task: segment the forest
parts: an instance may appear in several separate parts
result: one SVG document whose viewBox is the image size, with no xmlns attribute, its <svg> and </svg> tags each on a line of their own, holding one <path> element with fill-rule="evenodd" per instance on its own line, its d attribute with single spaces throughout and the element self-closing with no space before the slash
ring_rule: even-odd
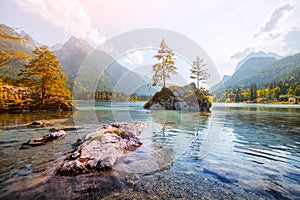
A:
<svg viewBox="0 0 300 200">
<path fill-rule="evenodd" d="M 224 91 L 220 97 L 213 99 L 217 102 L 234 102 L 239 103 L 237 102 L 268 103 L 280 102 L 293 103 L 298 103 L 300 100 L 300 81 L 296 81 L 294 77 L 292 77 L 287 81 L 271 82 L 265 87 L 260 87 L 259 89 L 256 83 L 252 83 L 249 88 L 244 89 L 240 87 L 234 87 L 226 89 Z"/>
<path fill-rule="evenodd" d="M 274 58 L 252 58 L 246 61 L 246 63 L 239 68 L 231 77 L 225 80 L 223 84 L 219 84 L 213 93 L 215 96 L 214 100 L 218 102 L 254 102 L 265 103 L 269 102 L 286 103 L 295 103 L 299 102 L 300 92 L 300 53 L 277 60 Z"/>
</svg>

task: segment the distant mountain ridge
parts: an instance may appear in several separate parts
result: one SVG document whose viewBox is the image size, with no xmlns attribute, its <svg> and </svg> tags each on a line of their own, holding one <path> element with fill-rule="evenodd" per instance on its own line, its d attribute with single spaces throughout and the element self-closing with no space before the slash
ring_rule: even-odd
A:
<svg viewBox="0 0 300 200">
<path fill-rule="evenodd" d="M 251 75 L 247 77 L 246 81 L 250 82 L 251 81 L 255 83 L 259 83 L 261 87 L 262 86 L 265 86 L 271 82 L 282 81 L 286 81 L 292 78 L 296 80 L 294 81 L 300 80 L 300 53 L 296 53 L 296 54 L 283 58 L 277 61 L 272 64 L 267 66 L 263 69 L 258 72 Z"/>
<path fill-rule="evenodd" d="M 232 76 L 226 76 L 217 84 L 210 88 L 210 91 L 213 92 L 222 88 L 233 87 L 239 86 L 240 87 L 246 87 L 250 86 L 251 82 L 248 82 L 247 79 L 248 76 L 256 73 L 263 69 L 269 65 L 270 65 L 277 61 L 277 59 L 273 57 L 252 57 L 247 60 L 236 70 Z"/>
<path fill-rule="evenodd" d="M 141 76 L 129 70 L 120 64 L 104 52 L 95 49 L 87 42 L 79 38 L 71 37 L 61 48 L 54 52 L 60 61 L 63 67 L 63 71 L 68 77 L 69 82 L 73 87 L 75 79 L 77 81 L 76 90 L 88 91 L 96 85 L 98 90 L 104 91 L 102 90 L 121 92 L 126 94 L 130 94 L 134 92 L 141 95 L 148 95 L 154 93 L 155 91 L 147 86 L 147 81 Z M 99 80 L 99 83 L 94 83 L 95 80 Z M 83 70 L 79 71 L 81 66 Z"/>
<path fill-rule="evenodd" d="M 0 37 L 0 50 L 7 51 L 24 52 L 30 55 L 33 55 L 32 51 L 34 47 L 30 45 L 33 44 L 37 44 L 32 38 L 28 38 L 30 39 L 25 41 L 23 40 L 18 40 L 8 39 L 5 37 Z M 14 81 L 15 77 L 19 74 L 21 69 L 23 69 L 24 62 L 22 61 L 18 61 L 14 62 L 9 65 L 5 65 L 0 68 L 0 77 L 2 77 L 6 79 L 6 80 L 11 79 L 9 80 Z M 23 33 L 23 35 L 19 34 L 16 30 L 10 27 L 3 24 L 0 24 L 0 33 L 4 34 L 6 33 L 14 37 L 22 37 L 27 33 Z"/>
<path fill-rule="evenodd" d="M 221 81 L 215 85 L 210 88 L 211 93 L 213 91 L 219 90 L 217 89 L 222 88 L 223 88 L 225 82 L 231 78 L 233 76 L 225 75 L 224 75 Z"/>
<path fill-rule="evenodd" d="M 281 56 L 275 53 L 270 52 L 266 53 L 262 51 L 258 51 L 260 52 L 255 52 L 251 53 L 244 58 L 243 60 L 239 61 L 235 69 L 235 73 L 239 68 L 240 70 L 240 68 L 245 62 L 251 58 L 256 57 L 272 57 L 278 60 L 283 58 L 283 56 Z"/>
<path fill-rule="evenodd" d="M 49 50 L 53 51 L 57 51 L 62 48 L 62 46 L 65 44 L 61 43 L 57 43 L 52 46 L 48 48 L 50 49 Z"/>
<path fill-rule="evenodd" d="M 232 75 L 230 79 L 228 79 L 225 83 L 226 86 L 234 85 L 247 86 L 245 87 L 250 86 L 251 82 L 250 84 L 246 79 L 247 76 L 254 74 L 262 70 L 268 66 L 276 62 L 277 60 L 276 58 L 272 57 L 253 57 L 249 59 Z"/>
<path fill-rule="evenodd" d="M 286 81 L 292 78 L 296 80 L 300 80 L 300 52 L 291 56 L 286 57 L 278 60 L 274 57 L 254 57 L 250 58 L 242 65 L 239 68 L 231 77 L 227 77 L 225 81 L 221 82 L 210 88 L 211 93 L 219 95 L 223 93 L 225 89 L 234 88 L 248 88 L 252 83 L 256 83 L 258 87 L 266 87 L 269 83 L 281 81 Z"/>
<path fill-rule="evenodd" d="M 77 72 L 83 61 L 89 54 L 92 50 L 92 46 L 90 45 L 85 41 L 81 39 L 75 37 L 71 37 L 68 41 L 61 45 L 61 46 L 58 50 L 54 51 L 54 53 L 60 61 L 60 63 L 63 67 L 63 73 L 67 75 L 68 76 L 68 80 L 71 85 L 73 81 L 76 76 Z"/>
<path fill-rule="evenodd" d="M 35 40 L 27 33 L 23 31 L 22 30 L 19 34 L 14 28 L 12 28 L 4 24 L 0 24 L 0 30 L 5 32 L 15 37 L 25 38 L 26 37 L 29 39 L 27 40 L 29 41 L 22 43 L 26 46 L 30 48 L 34 48 L 41 45 L 40 43 L 39 43 Z"/>
</svg>

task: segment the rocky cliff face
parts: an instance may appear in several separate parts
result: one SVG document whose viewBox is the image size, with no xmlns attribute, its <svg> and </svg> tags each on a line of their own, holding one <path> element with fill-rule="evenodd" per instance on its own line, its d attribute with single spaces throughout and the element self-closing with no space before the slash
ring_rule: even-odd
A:
<svg viewBox="0 0 300 200">
<path fill-rule="evenodd" d="M 209 111 L 211 104 L 208 97 L 208 90 L 196 88 L 195 83 L 190 84 L 182 87 L 177 86 L 173 86 L 166 88 L 162 88 L 162 90 L 156 93 L 144 106 L 145 109 L 160 110 L 179 110 L 202 111 Z"/>
</svg>

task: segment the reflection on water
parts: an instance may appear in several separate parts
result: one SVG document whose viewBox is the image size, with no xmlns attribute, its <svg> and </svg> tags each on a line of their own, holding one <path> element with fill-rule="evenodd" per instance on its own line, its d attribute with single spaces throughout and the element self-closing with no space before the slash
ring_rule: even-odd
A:
<svg viewBox="0 0 300 200">
<path fill-rule="evenodd" d="M 9 127 L 17 127 L 21 124 L 25 124 L 32 121 L 44 119 L 43 120 L 63 119 L 67 119 L 71 117 L 73 113 L 69 112 L 54 112 L 38 111 L 40 112 L 32 113 L 16 113 L 12 114 L 4 113 L 0 114 L 0 128 L 2 129 L 6 129 Z"/>
<path fill-rule="evenodd" d="M 236 172 L 241 178 L 240 184 L 246 185 L 244 187 L 250 188 L 260 192 L 267 191 L 274 197 L 278 198 L 289 197 L 299 197 L 300 171 L 300 147 L 299 143 L 300 139 L 300 126 L 299 128 L 300 116 L 299 107 L 286 108 L 279 106 L 274 108 L 266 107 L 231 107 L 227 113 L 225 126 L 227 134 L 231 132 L 235 137 L 231 139 L 224 139 L 223 144 L 229 143 L 232 148 L 232 156 L 230 167 L 231 170 L 236 170 Z"/>
<path fill-rule="evenodd" d="M 213 198 L 245 198 L 256 199 L 260 197 L 271 199 L 286 198 L 294 199 L 300 196 L 300 107 L 287 105 L 223 104 L 214 104 L 211 113 L 168 111 L 150 111 L 141 109 L 142 103 L 101 103 L 81 102 L 78 110 L 71 119 L 70 113 L 48 113 L 0 114 L 0 151 L 1 157 L 0 198 L 36 197 L 49 199 L 54 198 L 81 198 L 85 197 L 96 198 L 104 197 L 111 198 L 142 198 L 150 195 L 160 198 L 187 198 L 197 199 L 203 196 Z M 95 174 L 72 177 L 65 177 L 55 176 L 51 170 L 66 153 L 72 150 L 77 139 L 82 138 L 100 124 L 109 123 L 114 121 L 133 122 L 133 121 L 150 122 L 149 126 L 145 128 L 142 135 L 143 145 L 135 151 L 129 153 L 118 162 L 113 170 L 105 174 Z M 30 138 L 48 134 L 49 128 L 66 126 L 75 125 L 80 128 L 76 131 L 68 131 L 65 139 L 30 149 L 20 150 L 19 147 Z M 20 124 L 42 119 L 55 122 L 51 127 L 37 128 L 15 128 Z M 9 129 L 5 127 L 16 127 Z"/>
</svg>

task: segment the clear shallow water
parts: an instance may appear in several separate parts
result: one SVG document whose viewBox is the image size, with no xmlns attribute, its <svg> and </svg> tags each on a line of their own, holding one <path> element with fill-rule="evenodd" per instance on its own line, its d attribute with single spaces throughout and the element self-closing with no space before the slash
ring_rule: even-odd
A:
<svg viewBox="0 0 300 200">
<path fill-rule="evenodd" d="M 290 105 L 229 104 L 214 104 L 211 113 L 198 113 L 171 111 L 150 111 L 142 109 L 142 103 L 102 103 L 80 102 L 78 113 L 44 113 L 0 114 L 0 161 L 1 165 L 0 174 L 0 198 L 6 199 L 63 198 L 122 198 L 180 198 L 199 199 L 200 197 L 228 199 L 238 199 L 242 198 L 251 199 L 296 199 L 300 197 L 300 106 Z M 85 175 L 74 177 L 62 177 L 54 175 L 52 169 L 59 164 L 59 160 L 68 152 L 72 150 L 77 139 L 81 138 L 101 124 L 113 122 L 122 121 L 131 122 L 135 121 L 150 122 L 142 134 L 143 145 L 134 152 L 129 153 L 117 163 L 114 169 L 108 173 Z M 74 125 L 78 127 L 78 131 L 68 131 L 65 139 L 42 146 L 21 150 L 20 146 L 30 138 L 42 136 L 48 134 L 50 128 Z M 32 128 L 16 127 L 34 120 L 48 120 L 54 125 L 36 129 Z"/>
</svg>

